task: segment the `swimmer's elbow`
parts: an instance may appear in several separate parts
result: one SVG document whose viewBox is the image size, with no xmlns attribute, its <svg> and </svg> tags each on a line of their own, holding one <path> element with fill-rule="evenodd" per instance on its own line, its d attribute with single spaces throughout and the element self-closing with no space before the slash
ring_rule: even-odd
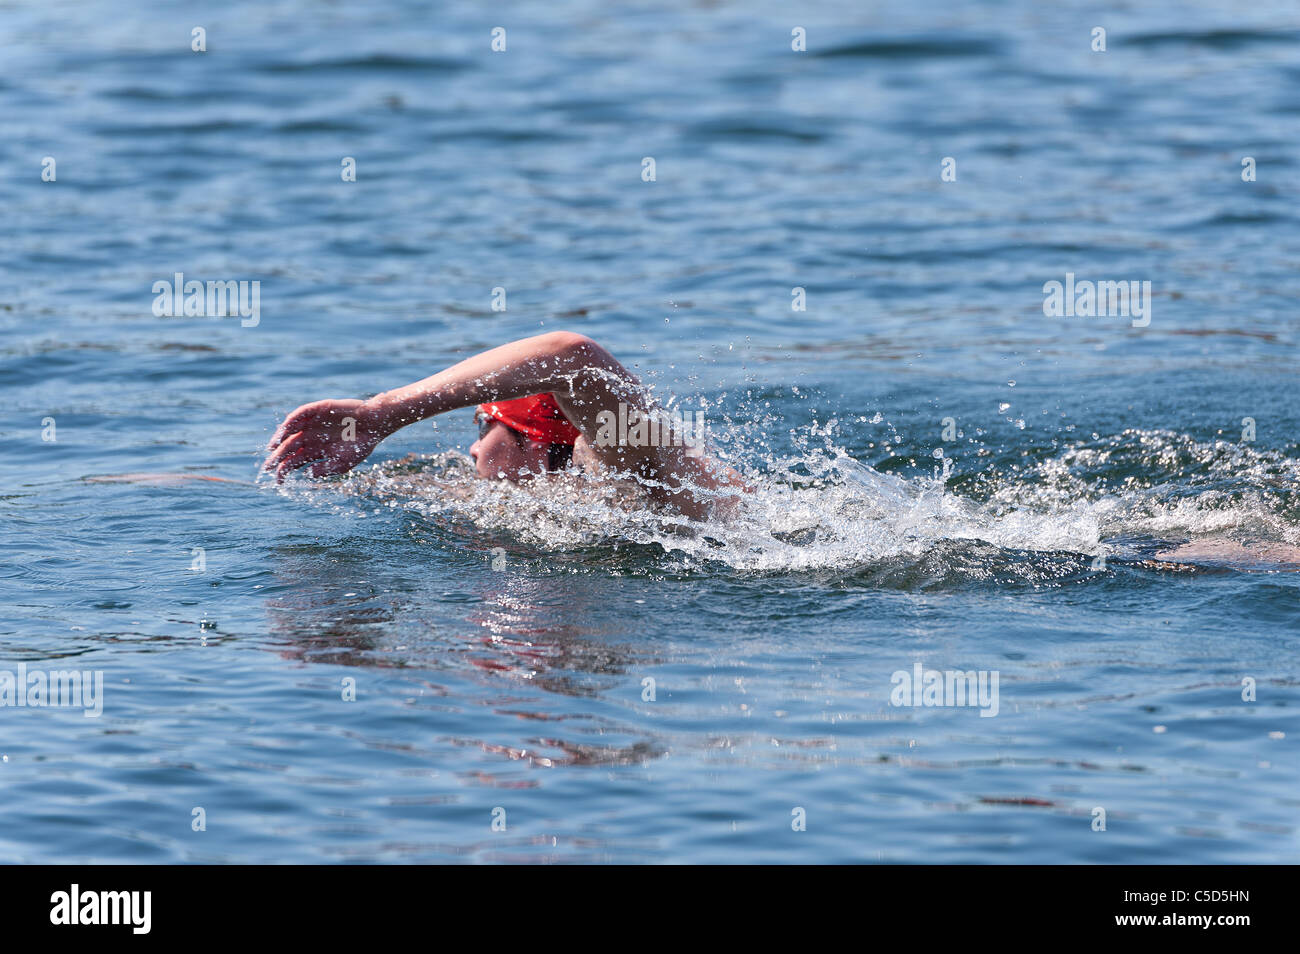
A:
<svg viewBox="0 0 1300 954">
<path fill-rule="evenodd" d="M 627 371 L 610 352 L 586 335 L 568 331 L 556 331 L 540 337 L 541 346 L 539 356 L 552 375 L 564 381 L 570 392 L 583 392 L 586 399 L 594 400 L 597 406 L 613 409 L 608 400 L 631 400 L 626 397 L 613 397 L 610 389 L 613 383 L 620 381 L 633 386 L 638 384 L 636 377 Z"/>
<path fill-rule="evenodd" d="M 604 348 L 588 336 L 570 331 L 555 331 L 545 336 L 545 349 L 548 355 L 557 361 L 559 365 L 570 370 L 601 369 L 625 373 L 615 358 Z"/>
<path fill-rule="evenodd" d="M 565 330 L 549 332 L 544 336 L 547 350 L 557 357 L 583 357 L 604 351 L 594 340 L 585 335 Z"/>
</svg>

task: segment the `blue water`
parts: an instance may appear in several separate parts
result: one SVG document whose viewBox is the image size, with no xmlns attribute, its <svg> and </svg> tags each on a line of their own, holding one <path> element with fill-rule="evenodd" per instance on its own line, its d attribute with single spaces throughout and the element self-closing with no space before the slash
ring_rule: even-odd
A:
<svg viewBox="0 0 1300 954">
<path fill-rule="evenodd" d="M 1294 4 L 879 3 L 741 4 L 323 4 L 283 3 L 10 5 L 0 19 L 0 480 L 0 668 L 102 670 L 103 716 L 66 708 L 0 708 L 0 862 L 99 862 L 1295 862 L 1297 855 L 1300 618 L 1297 361 L 1300 21 Z M 490 345 L 557 327 L 589 334 L 687 409 L 705 408 L 716 445 L 759 488 L 743 520 L 677 535 L 601 501 L 540 496 L 456 477 L 474 428 L 466 410 L 409 428 L 384 444 L 353 480 L 272 484 L 87 479 L 152 472 L 253 480 L 263 445 L 286 412 L 312 399 L 363 396 L 411 382 Z M 152 284 L 179 271 L 193 279 L 261 281 L 260 320 L 154 317 Z M 1151 281 L 1151 320 L 1044 317 L 1042 286 L 1069 271 L 1082 279 Z M 892 706 L 891 676 L 923 667 L 999 673 L 999 709 Z M 492 27 L 507 28 L 507 51 L 490 50 Z M 207 52 L 190 51 L 193 27 L 207 29 Z M 790 50 L 793 27 L 806 28 L 808 51 Z M 1107 51 L 1091 50 L 1092 27 L 1107 29 Z"/>
</svg>

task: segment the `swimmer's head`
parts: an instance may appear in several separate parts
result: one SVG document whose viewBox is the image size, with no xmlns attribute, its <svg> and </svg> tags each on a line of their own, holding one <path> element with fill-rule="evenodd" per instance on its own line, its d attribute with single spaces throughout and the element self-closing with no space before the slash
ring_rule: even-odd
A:
<svg viewBox="0 0 1300 954">
<path fill-rule="evenodd" d="M 469 450 L 480 478 L 515 480 L 527 479 L 545 472 L 560 470 L 567 466 L 572 456 L 573 445 L 580 433 L 564 417 L 558 406 L 548 393 L 522 398 L 479 405 L 476 414 L 480 435 Z"/>
</svg>

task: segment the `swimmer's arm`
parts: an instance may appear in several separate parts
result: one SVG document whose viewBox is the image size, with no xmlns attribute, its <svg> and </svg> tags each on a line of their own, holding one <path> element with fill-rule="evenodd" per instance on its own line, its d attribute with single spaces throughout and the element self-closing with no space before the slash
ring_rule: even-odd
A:
<svg viewBox="0 0 1300 954">
<path fill-rule="evenodd" d="M 552 391 L 566 416 L 585 436 L 597 434 L 597 415 L 603 410 L 616 411 L 621 400 L 631 408 L 646 409 L 647 400 L 637 380 L 609 352 L 584 335 L 557 331 L 512 342 L 473 356 L 427 378 L 366 400 L 326 400 L 304 405 L 289 414 L 270 440 L 264 470 L 275 470 L 278 478 L 292 470 L 309 465 L 312 476 L 344 473 L 366 458 L 377 444 L 401 428 L 434 415 L 492 401 L 504 400 Z M 612 460 L 605 447 L 598 453 L 606 463 L 628 463 Z"/>
<path fill-rule="evenodd" d="M 585 434 L 596 431 L 596 416 L 602 409 L 617 408 L 620 399 L 640 407 L 643 398 L 638 381 L 608 351 L 585 336 L 569 332 L 557 331 L 512 342 L 473 356 L 421 381 L 378 395 L 365 402 L 377 425 L 389 433 L 428 417 L 493 401 L 503 401 L 539 393 L 552 392 L 569 420 Z"/>
</svg>

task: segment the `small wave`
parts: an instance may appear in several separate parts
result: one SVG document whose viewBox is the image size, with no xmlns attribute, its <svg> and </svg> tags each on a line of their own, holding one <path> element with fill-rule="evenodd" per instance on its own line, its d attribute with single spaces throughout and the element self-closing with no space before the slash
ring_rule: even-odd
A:
<svg viewBox="0 0 1300 954">
<path fill-rule="evenodd" d="M 272 132 L 285 134 L 300 133 L 324 132 L 333 133 L 353 133 L 365 131 L 365 127 L 360 124 L 329 119 L 305 119 L 290 121 L 274 126 Z"/>
<path fill-rule="evenodd" d="M 980 37 L 951 37 L 926 36 L 854 42 L 826 49 L 813 54 L 819 58 L 839 58 L 843 57 L 885 59 L 947 58 L 997 56 L 1003 51 L 1002 43 L 992 38 Z"/>
<path fill-rule="evenodd" d="M 827 137 L 824 131 L 813 128 L 807 123 L 794 117 L 782 117 L 769 122 L 758 122 L 736 118 L 713 120 L 693 124 L 684 131 L 687 136 L 695 136 L 712 141 L 718 139 L 734 139 L 744 141 L 775 139 L 811 143 L 824 141 Z"/>
<path fill-rule="evenodd" d="M 1243 47 L 1266 44 L 1277 44 L 1288 45 L 1300 42 L 1300 32 L 1289 30 L 1268 31 L 1248 30 L 1207 30 L 1203 31 L 1168 31 L 1145 33 L 1122 38 L 1123 45 L 1127 47 L 1148 48 L 1169 45 L 1185 45 L 1200 46 L 1221 50 L 1235 50 Z"/>
<path fill-rule="evenodd" d="M 323 73 L 368 71 L 449 73 L 458 72 L 469 68 L 470 63 L 449 58 L 433 57 L 415 57 L 390 54 L 372 54 L 358 57 L 331 58 L 307 61 L 276 62 L 260 65 L 259 71 L 269 73 Z"/>
</svg>

